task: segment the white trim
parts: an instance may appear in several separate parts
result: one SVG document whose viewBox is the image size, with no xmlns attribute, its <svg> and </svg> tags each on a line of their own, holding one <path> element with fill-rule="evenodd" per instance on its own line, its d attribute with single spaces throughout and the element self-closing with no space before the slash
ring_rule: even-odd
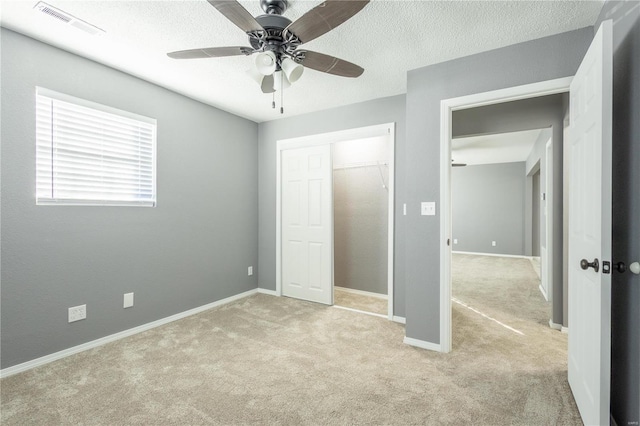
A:
<svg viewBox="0 0 640 426">
<path fill-rule="evenodd" d="M 553 322 L 551 318 L 549 321 L 549 325 L 552 329 L 560 331 L 562 330 L 562 324 L 558 324 Z"/>
<path fill-rule="evenodd" d="M 392 321 L 402 324 L 406 324 L 406 318 L 404 317 L 397 316 L 393 316 L 393 317 Z"/>
<path fill-rule="evenodd" d="M 495 253 L 470 252 L 460 251 L 453 251 L 450 253 L 457 254 L 479 255 L 482 256 L 498 257 L 515 258 L 520 258 L 529 260 L 533 258 L 532 256 L 520 255 L 501 254 Z"/>
<path fill-rule="evenodd" d="M 452 121 L 452 108 L 445 101 L 441 101 L 440 128 L 440 135 L 441 139 L 440 148 L 440 231 L 441 252 L 440 261 L 440 299 L 439 303 L 440 325 L 440 350 L 446 353 L 450 352 L 452 347 L 452 307 L 451 264 L 452 250 L 451 245 L 453 241 L 452 235 L 451 216 L 451 149 Z"/>
<path fill-rule="evenodd" d="M 388 300 L 388 295 L 372 292 L 355 289 L 348 288 L 334 285 L 334 288 L 345 292 L 359 295 L 377 298 L 381 299 Z"/>
<path fill-rule="evenodd" d="M 362 314 L 378 317 L 385 319 L 387 319 L 387 316 L 383 314 L 380 314 L 361 310 L 342 306 L 336 305 L 332 305 L 333 308 L 342 309 L 340 310 L 345 310 Z"/>
<path fill-rule="evenodd" d="M 386 124 L 376 125 L 327 133 L 311 135 L 288 139 L 278 140 L 276 144 L 276 295 L 282 295 L 281 246 L 281 158 L 282 150 L 323 145 L 352 140 L 370 138 L 378 136 L 387 136 L 389 143 L 389 178 L 388 185 L 389 193 L 388 228 L 388 319 L 393 320 L 393 304 L 394 284 L 393 280 L 394 262 L 394 237 L 395 233 L 394 222 L 395 180 L 395 122 Z"/>
<path fill-rule="evenodd" d="M 554 140 L 551 136 L 545 145 L 545 202 L 545 244 L 546 262 L 547 270 L 543 272 L 546 276 L 547 291 L 545 292 L 547 301 L 553 302 L 553 272 L 554 264 L 553 252 L 554 222 L 553 215 L 555 206 L 553 202 L 555 178 L 554 170 L 553 147 Z"/>
<path fill-rule="evenodd" d="M 561 329 L 561 333 L 568 334 L 569 332 L 569 328 L 567 327 L 562 326 Z"/>
<path fill-rule="evenodd" d="M 433 343 L 413 338 L 407 337 L 405 335 L 403 343 L 416 347 L 420 348 L 434 351 L 443 352 L 440 345 Z"/>
<path fill-rule="evenodd" d="M 271 290 L 262 288 L 258 288 L 257 291 L 257 293 L 270 295 L 273 296 L 278 296 L 277 292 L 275 290 Z"/>
<path fill-rule="evenodd" d="M 451 155 L 452 115 L 453 111 L 483 106 L 560 93 L 568 92 L 573 77 L 566 77 L 557 79 L 454 98 L 441 100 L 440 129 L 440 203 L 441 207 L 440 230 L 440 342 L 441 352 L 450 352 L 452 339 L 451 272 L 451 247 L 448 243 L 452 237 L 451 224 L 451 184 L 450 180 L 451 172 Z"/>
<path fill-rule="evenodd" d="M 0 370 L 0 378 L 4 378 L 13 375 L 41 366 L 78 353 L 91 349 L 164 325 L 205 311 L 214 308 L 251 296 L 259 292 L 259 289 L 253 289 L 224 299 L 223 299 L 167 317 L 107 336 L 72 347 L 19 364 Z"/>
<path fill-rule="evenodd" d="M 549 299 L 547 293 L 541 283 L 539 286 L 539 289 L 542 295 L 547 302 L 549 302 Z"/>
<path fill-rule="evenodd" d="M 116 115 L 143 122 L 148 124 L 157 125 L 157 120 L 153 118 L 131 112 L 95 102 L 51 90 L 40 86 L 36 86 L 36 94 L 64 102 L 78 105 L 97 110 L 110 114 Z"/>
</svg>

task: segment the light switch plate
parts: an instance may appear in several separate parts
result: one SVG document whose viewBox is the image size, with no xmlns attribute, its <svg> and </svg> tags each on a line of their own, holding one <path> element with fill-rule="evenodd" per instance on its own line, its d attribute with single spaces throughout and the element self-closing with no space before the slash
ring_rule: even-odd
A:
<svg viewBox="0 0 640 426">
<path fill-rule="evenodd" d="M 126 308 L 132 307 L 134 304 L 134 293 L 126 293 L 125 295 L 124 293 L 124 298 L 123 307 Z"/>
<path fill-rule="evenodd" d="M 436 203 L 434 202 L 422 202 L 421 205 L 421 215 L 434 216 L 435 216 L 436 212 Z"/>
</svg>

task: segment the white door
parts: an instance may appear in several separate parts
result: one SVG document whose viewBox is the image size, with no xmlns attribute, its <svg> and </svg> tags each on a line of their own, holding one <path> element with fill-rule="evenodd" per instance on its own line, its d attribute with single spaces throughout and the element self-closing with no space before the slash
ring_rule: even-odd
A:
<svg viewBox="0 0 640 426">
<path fill-rule="evenodd" d="M 608 425 L 610 408 L 610 340 L 611 288 L 610 275 L 603 272 L 603 261 L 611 261 L 611 207 L 612 93 L 612 21 L 604 21 L 598 31 L 570 87 L 570 103 L 571 119 L 569 137 L 570 147 L 569 242 L 569 317 L 568 376 L 570 385 L 584 423 L 588 425 Z M 598 262 L 598 267 L 586 265 Z"/>
<path fill-rule="evenodd" d="M 331 146 L 327 145 L 286 150 L 282 151 L 282 190 L 282 228 L 282 295 L 330 305 L 333 304 L 333 220 Z"/>
</svg>

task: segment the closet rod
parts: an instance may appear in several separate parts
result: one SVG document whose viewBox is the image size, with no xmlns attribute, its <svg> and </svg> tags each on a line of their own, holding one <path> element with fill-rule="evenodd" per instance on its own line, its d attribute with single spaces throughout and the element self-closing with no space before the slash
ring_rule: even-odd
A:
<svg viewBox="0 0 640 426">
<path fill-rule="evenodd" d="M 346 165 L 334 166 L 334 170 L 348 169 L 355 168 L 359 168 L 377 166 L 388 166 L 388 162 L 370 162 L 366 163 L 358 163 L 350 164 Z"/>
</svg>

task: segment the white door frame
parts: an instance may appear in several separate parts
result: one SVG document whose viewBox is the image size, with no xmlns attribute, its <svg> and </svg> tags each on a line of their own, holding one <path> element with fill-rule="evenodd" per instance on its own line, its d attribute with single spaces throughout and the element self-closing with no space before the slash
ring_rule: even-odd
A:
<svg viewBox="0 0 640 426">
<path fill-rule="evenodd" d="M 276 172 L 276 296 L 282 295 L 281 223 L 281 155 L 283 150 L 305 147 L 332 144 L 339 142 L 383 136 L 388 137 L 389 145 L 389 174 L 388 241 L 388 319 L 393 320 L 394 281 L 393 277 L 394 269 L 394 221 L 395 181 L 394 177 L 395 151 L 395 123 L 383 124 L 320 134 L 306 136 L 288 139 L 278 140 L 276 146 L 276 155 L 277 159 Z"/>
<path fill-rule="evenodd" d="M 440 146 L 441 155 L 440 164 L 440 203 L 441 207 L 440 230 L 440 250 L 442 254 L 440 259 L 440 351 L 446 353 L 451 351 L 452 340 L 451 267 L 451 248 L 449 244 L 452 237 L 451 200 L 451 166 L 452 115 L 453 111 L 555 94 L 568 92 L 573 77 L 567 77 L 476 94 L 443 100 L 441 101 L 440 134 L 441 141 Z"/>
<path fill-rule="evenodd" d="M 545 144 L 545 198 L 544 202 L 545 222 L 545 239 L 546 259 L 547 271 L 542 271 L 546 276 L 546 298 L 548 302 L 553 302 L 553 290 L 554 286 L 553 279 L 553 264 L 554 260 L 553 255 L 553 215 L 554 207 L 553 203 L 554 185 L 553 162 L 554 158 L 553 151 L 553 135 Z"/>
</svg>

